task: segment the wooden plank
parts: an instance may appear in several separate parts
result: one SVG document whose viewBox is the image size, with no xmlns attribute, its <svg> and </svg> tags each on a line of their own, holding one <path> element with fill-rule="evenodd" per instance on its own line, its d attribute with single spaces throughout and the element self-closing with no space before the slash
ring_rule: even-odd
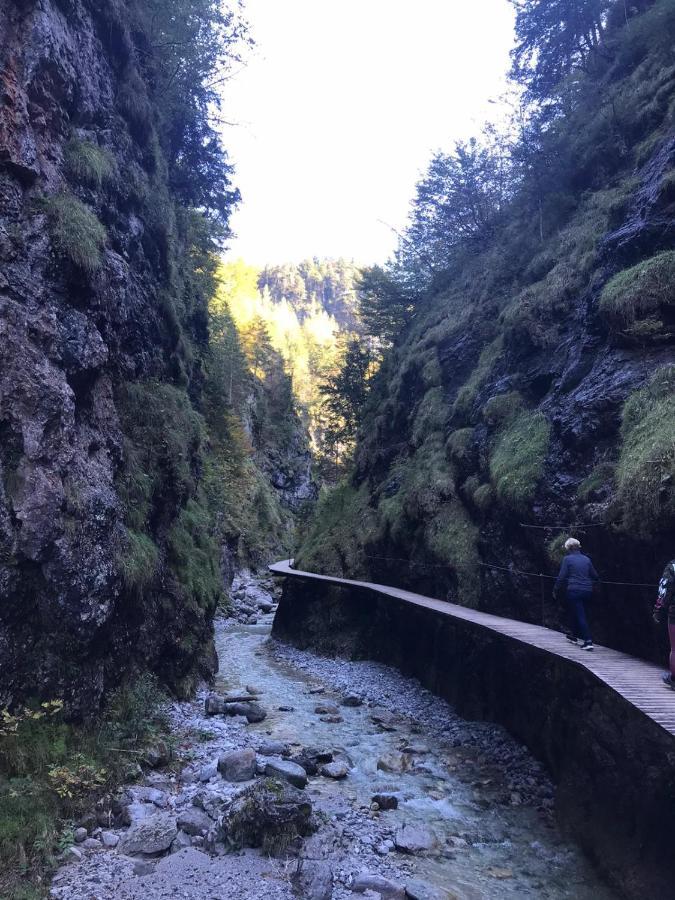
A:
<svg viewBox="0 0 675 900">
<path fill-rule="evenodd" d="M 665 688 L 661 680 L 662 669 L 657 665 L 635 658 L 616 650 L 597 645 L 592 653 L 584 652 L 566 643 L 562 635 L 542 626 L 513 620 L 428 597 L 401 589 L 379 584 L 320 575 L 292 568 L 292 560 L 286 560 L 268 566 L 274 575 L 326 582 L 368 590 L 380 594 L 463 621 L 471 623 L 548 653 L 570 661 L 585 668 L 604 684 L 669 733 L 675 735 L 675 696 Z"/>
</svg>

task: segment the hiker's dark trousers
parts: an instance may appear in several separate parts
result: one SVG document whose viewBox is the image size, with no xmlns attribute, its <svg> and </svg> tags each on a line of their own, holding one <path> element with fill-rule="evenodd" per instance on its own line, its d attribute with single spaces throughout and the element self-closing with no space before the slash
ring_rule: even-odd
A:
<svg viewBox="0 0 675 900">
<path fill-rule="evenodd" d="M 568 591 L 566 600 L 570 629 L 572 635 L 585 641 L 589 641 L 592 639 L 586 616 L 586 606 L 593 595 L 589 592 L 582 592 Z"/>
</svg>

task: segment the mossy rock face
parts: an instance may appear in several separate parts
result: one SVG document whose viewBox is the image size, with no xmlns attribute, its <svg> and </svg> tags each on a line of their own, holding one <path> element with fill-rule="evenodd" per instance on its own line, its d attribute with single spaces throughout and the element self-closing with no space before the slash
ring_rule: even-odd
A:
<svg viewBox="0 0 675 900">
<path fill-rule="evenodd" d="M 621 432 L 622 444 L 616 472 L 617 498 L 623 509 L 623 528 L 647 535 L 673 524 L 675 517 L 675 366 L 666 366 L 658 371 L 647 385 L 630 396 L 624 405 Z"/>
<path fill-rule="evenodd" d="M 664 251 L 617 274 L 605 286 L 600 297 L 598 308 L 608 319 L 613 329 L 637 340 L 646 342 L 666 339 L 673 330 L 665 324 L 664 317 L 672 317 L 675 310 L 675 251 Z"/>
<path fill-rule="evenodd" d="M 508 424 L 500 434 L 490 456 L 490 474 L 498 499 L 505 505 L 514 509 L 522 509 L 533 498 L 539 481 L 542 475 L 549 444 L 550 426 L 545 416 L 539 412 L 524 411 Z"/>
</svg>

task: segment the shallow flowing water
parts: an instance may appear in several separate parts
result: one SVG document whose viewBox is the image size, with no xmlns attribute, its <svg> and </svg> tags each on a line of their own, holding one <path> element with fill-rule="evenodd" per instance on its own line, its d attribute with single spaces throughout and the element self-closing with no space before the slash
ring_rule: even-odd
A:
<svg viewBox="0 0 675 900">
<path fill-rule="evenodd" d="M 326 822 L 341 829 L 341 849 L 333 860 L 337 876 L 364 871 L 386 875 L 396 882 L 419 878 L 461 900 L 491 900 L 504 897 L 571 898 L 578 900 L 610 900 L 613 896 L 575 845 L 561 835 L 550 814 L 552 788 L 538 765 L 497 726 L 462 721 L 447 704 L 394 670 L 371 663 L 325 660 L 277 645 L 270 638 L 271 614 L 258 625 L 218 628 L 216 639 L 220 661 L 219 688 L 226 692 L 248 686 L 259 690 L 269 716 L 263 723 L 251 727 L 267 738 L 304 746 L 327 748 L 349 764 L 349 774 L 342 782 L 320 777 L 310 779 L 307 791 Z M 428 856 L 412 856 L 375 849 L 405 823 L 429 827 L 438 838 L 438 849 Z M 346 688 L 361 693 L 367 701 L 361 707 L 339 707 L 343 722 L 326 722 L 314 711 L 317 704 L 338 703 Z M 378 792 L 395 792 L 399 798 L 399 809 L 379 812 L 371 810 L 372 795 Z M 385 730 L 371 719 L 374 700 L 378 707 L 395 707 L 395 730 Z M 378 760 L 403 751 L 408 770 L 397 773 L 378 770 Z M 336 897 L 348 896 L 347 887 L 338 887 Z"/>
</svg>

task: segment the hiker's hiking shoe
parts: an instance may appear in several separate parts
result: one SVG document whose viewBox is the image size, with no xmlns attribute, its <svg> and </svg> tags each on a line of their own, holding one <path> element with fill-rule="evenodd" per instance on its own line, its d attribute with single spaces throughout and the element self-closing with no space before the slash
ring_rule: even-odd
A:
<svg viewBox="0 0 675 900">
<path fill-rule="evenodd" d="M 565 638 L 571 643 L 577 645 L 578 641 L 577 637 L 570 633 L 566 633 Z"/>
<path fill-rule="evenodd" d="M 675 691 L 675 685 L 673 682 L 671 673 L 667 673 L 662 676 L 662 680 L 665 686 Z"/>
<path fill-rule="evenodd" d="M 592 640 L 587 640 L 582 643 L 581 649 L 584 650 L 589 651 L 593 651 L 594 647 Z"/>
</svg>

